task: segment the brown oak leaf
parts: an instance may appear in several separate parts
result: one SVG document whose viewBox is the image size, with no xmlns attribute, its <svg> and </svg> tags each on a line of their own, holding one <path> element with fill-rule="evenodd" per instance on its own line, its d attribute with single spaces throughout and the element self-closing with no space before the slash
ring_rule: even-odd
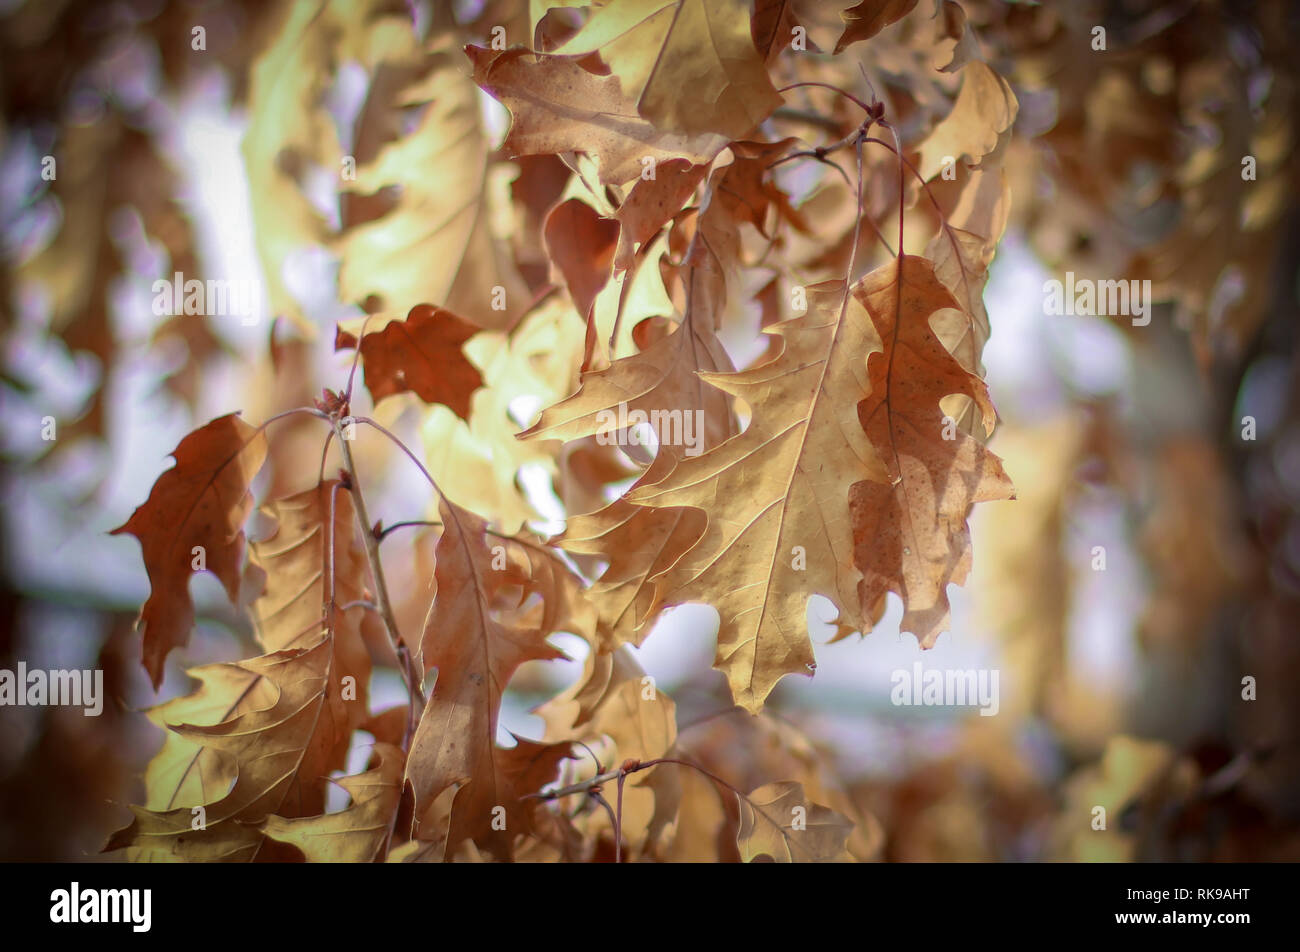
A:
<svg viewBox="0 0 1300 952">
<path fill-rule="evenodd" d="M 901 630 L 915 632 L 923 647 L 931 647 L 949 623 L 948 583 L 963 584 L 971 563 L 967 516 L 975 502 L 1014 498 L 1014 490 L 998 458 L 944 416 L 939 401 L 952 394 L 963 394 L 975 402 L 984 431 L 991 434 L 996 418 L 984 381 L 961 365 L 942 345 L 931 321 L 935 314 L 961 305 L 937 277 L 931 261 L 906 254 L 864 277 L 854 289 L 854 300 L 867 310 L 883 347 L 868 357 L 870 395 L 857 406 L 861 425 L 885 465 L 886 478 L 857 481 L 850 490 L 856 564 L 863 574 L 861 600 L 863 607 L 874 605 L 889 591 L 895 591 L 905 602 Z"/>
<path fill-rule="evenodd" d="M 423 304 L 411 308 L 405 320 L 392 320 L 376 331 L 367 332 L 360 343 L 365 383 L 375 403 L 395 394 L 413 392 L 428 404 L 442 403 L 463 419 L 469 419 L 471 393 L 484 384 L 482 377 L 462 351 L 462 344 L 480 330 L 476 326 L 439 307 Z M 355 348 L 358 343 L 354 335 L 341 327 L 336 330 L 335 350 Z"/>
<path fill-rule="evenodd" d="M 222 583 L 232 603 L 238 599 L 245 539 L 242 526 L 254 503 L 248 487 L 267 456 L 267 444 L 263 431 L 246 423 L 235 414 L 227 414 L 188 434 L 172 452 L 177 464 L 158 477 L 147 500 L 113 534 L 130 533 L 139 539 L 152 590 L 140 613 L 143 660 L 155 689 L 161 684 L 165 659 L 172 648 L 186 644 L 194 621 L 194 607 L 189 592 L 190 577 L 195 571 L 210 570 Z"/>
</svg>

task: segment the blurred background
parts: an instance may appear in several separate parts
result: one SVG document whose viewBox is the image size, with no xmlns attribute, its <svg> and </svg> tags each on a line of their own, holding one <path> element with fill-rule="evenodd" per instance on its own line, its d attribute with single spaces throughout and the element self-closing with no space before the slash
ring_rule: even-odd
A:
<svg viewBox="0 0 1300 952">
<path fill-rule="evenodd" d="M 682 743 L 765 782 L 753 735 L 802 738 L 873 824 L 867 851 L 883 860 L 1300 860 L 1300 321 L 1300 228 L 1294 137 L 1299 4 L 1130 1 L 1050 4 L 963 3 L 968 16 L 1020 98 L 1020 115 L 1004 161 L 1011 181 L 1011 218 L 984 295 L 993 330 L 982 360 L 1001 423 L 991 443 L 1017 487 L 1017 501 L 979 505 L 972 519 L 974 575 L 952 594 L 954 628 L 925 656 L 899 628 L 898 600 L 871 634 L 828 644 L 830 607 L 815 597 L 808 607 L 819 669 L 814 679 L 786 678 L 760 721 L 730 710 L 712 659 L 716 614 L 702 605 L 670 609 L 637 657 L 676 702 Z M 241 317 L 155 316 L 151 283 L 170 275 L 267 283 L 256 250 L 257 204 L 240 147 L 250 127 L 250 69 L 277 32 L 283 7 L 259 2 L 0 0 L 0 452 L 0 668 L 102 668 L 108 700 L 100 718 L 67 708 L 0 707 L 0 860 L 96 860 L 108 833 L 125 822 L 162 735 L 138 711 L 187 690 L 182 668 L 252 654 L 251 626 L 209 575 L 194 579 L 198 626 L 155 695 L 141 666 L 134 619 L 149 590 L 135 539 L 106 533 L 130 517 L 185 432 L 232 409 L 256 421 L 343 383 L 348 356 L 333 353 L 332 323 L 363 313 L 338 301 L 337 264 L 322 243 L 293 254 L 278 277 L 320 332 L 311 340 L 274 321 L 266 298 Z M 1043 283 L 1069 271 L 1153 280 L 1156 300 L 1150 325 L 1045 313 Z M 928 667 L 998 669 L 1000 716 L 983 718 L 973 709 L 892 706 L 890 673 L 921 660 Z M 538 738 L 543 724 L 529 709 L 578 677 L 585 644 L 560 637 L 574 662 L 527 665 L 511 684 L 501 727 Z M 376 520 L 421 519 L 431 503 L 425 484 L 381 446 L 362 446 Z M 490 25 L 515 15 L 506 3 L 410 4 L 416 30 L 450 19 L 466 42 L 488 43 Z M 374 80 L 358 63 L 333 63 L 327 96 L 341 129 L 354 122 Z M 565 514 L 543 468 L 523 466 L 518 479 L 540 531 L 556 532 Z M 319 458 L 319 434 L 290 428 L 258 492 L 285 491 L 290 461 Z M 328 220 L 353 214 L 324 181 L 300 175 L 305 193 Z M 385 419 L 417 447 L 430 422 L 405 404 Z M 482 94 L 483 134 L 498 143 L 509 116 Z M 394 671 L 375 673 L 377 708 L 404 696 Z M 1093 24 L 1106 25 L 1112 52 L 1100 61 L 1084 53 Z M 537 253 L 519 241 L 517 271 L 534 287 Z M 1108 808 L 1106 833 L 1087 827 L 1093 805 Z M 43 157 L 57 158 L 57 177 L 42 178 Z M 1254 179 L 1240 177 L 1244 156 L 1257 159 Z M 42 439 L 44 418 L 56 420 L 57 440 Z M 193 49 L 193 25 L 204 25 L 205 49 Z M 521 162 L 525 178 L 547 171 Z"/>
</svg>

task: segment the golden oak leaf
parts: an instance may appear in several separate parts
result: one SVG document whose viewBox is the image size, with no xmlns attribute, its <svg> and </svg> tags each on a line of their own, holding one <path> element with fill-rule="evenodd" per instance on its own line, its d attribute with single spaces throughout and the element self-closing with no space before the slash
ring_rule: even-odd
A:
<svg viewBox="0 0 1300 952">
<path fill-rule="evenodd" d="M 495 738 L 502 695 L 514 671 L 526 661 L 563 658 L 545 639 L 559 629 L 588 634 L 594 615 L 583 599 L 579 580 L 549 551 L 523 538 L 488 537 L 486 521 L 442 498 L 439 507 L 443 526 L 436 550 L 436 594 L 425 625 L 419 652 L 423 669 L 438 668 L 438 677 L 414 735 L 407 764 L 407 778 L 415 790 L 417 838 L 428 838 L 431 805 L 448 786 L 465 780 L 452 805 L 446 852 L 453 855 L 463 841 L 472 839 L 502 858 L 510 856 L 512 837 L 527 830 L 527 806 L 518 798 L 532 791 L 523 787 L 548 781 L 568 745 L 531 745 L 522 740 L 515 749 L 498 749 Z"/>
<path fill-rule="evenodd" d="M 852 858 L 844 850 L 854 825 L 842 815 L 806 799 L 802 785 L 793 781 L 765 785 L 740 798 L 740 826 L 736 840 L 745 863 L 765 855 L 775 862 L 826 862 Z"/>
<path fill-rule="evenodd" d="M 321 102 L 331 82 L 327 66 L 336 54 L 342 8 L 305 2 L 285 4 L 279 31 L 251 68 L 249 99 L 249 126 L 241 147 L 249 182 L 256 245 L 262 263 L 272 315 L 286 315 L 302 328 L 311 324 L 282 278 L 283 263 L 292 253 L 325 240 L 328 230 L 324 219 L 300 186 L 309 164 L 333 170 L 339 169 L 341 152 L 334 123 Z"/>
<path fill-rule="evenodd" d="M 340 812 L 310 817 L 288 818 L 270 815 L 263 823 L 263 832 L 271 838 L 297 847 L 309 862 L 374 862 L 389 837 L 391 821 L 401 795 L 405 755 L 401 749 L 389 744 L 377 743 L 374 748 L 375 766 L 361 774 L 342 778 L 339 783 L 351 796 L 351 803 Z"/>
<path fill-rule="evenodd" d="M 756 712 L 779 679 L 787 673 L 809 673 L 814 660 L 805 622 L 807 596 L 818 592 L 832 599 L 841 611 L 842 625 L 861 630 L 846 487 L 883 471 L 856 419 L 855 406 L 867 393 L 864 353 L 871 332 L 862 310 L 844 306 L 844 282 L 829 282 L 808 288 L 808 313 L 765 330 L 780 337 L 783 347 L 779 357 L 738 374 L 700 374 L 706 381 L 747 402 L 754 414 L 747 430 L 704 455 L 681 460 L 666 478 L 628 493 L 630 503 L 654 507 L 689 506 L 705 511 L 709 520 L 703 537 L 658 579 L 664 602 L 701 601 L 714 605 L 721 616 L 715 666 L 726 674 L 736 703 Z"/>
<path fill-rule="evenodd" d="M 676 455 L 696 453 L 731 434 L 729 398 L 701 381 L 694 371 L 725 372 L 732 368 L 725 350 L 704 320 L 695 319 L 695 311 L 672 332 L 658 337 L 643 351 L 617 360 L 606 368 L 584 372 L 577 392 L 545 410 L 535 424 L 518 435 L 520 439 L 556 439 L 571 440 L 593 435 L 608 437 L 638 421 L 649 424 L 655 431 L 661 446 L 674 448 Z"/>
<path fill-rule="evenodd" d="M 187 859 L 250 859 L 267 854 L 256 826 L 272 813 L 287 817 L 313 816 L 324 811 L 326 777 L 344 766 L 352 731 L 367 721 L 366 701 L 371 663 L 360 626 L 374 623 L 359 605 L 344 612 L 335 607 L 361 598 L 365 560 L 355 536 L 351 495 L 332 479 L 313 489 L 269 504 L 264 510 L 276 526 L 268 537 L 252 544 L 250 560 L 266 574 L 266 587 L 251 608 L 260 642 L 272 653 L 246 662 L 203 666 L 189 672 L 201 682 L 197 691 L 151 709 L 149 718 L 169 731 L 164 746 L 148 767 L 146 809 L 138 810 L 135 823 L 116 834 L 109 848 L 127 846 L 147 857 Z M 204 807 L 206 828 L 192 830 L 194 807 Z"/>
<path fill-rule="evenodd" d="M 960 305 L 960 310 L 945 309 L 932 316 L 931 324 L 943 345 L 964 368 L 982 377 L 981 355 L 990 333 L 989 320 L 983 301 L 983 291 L 993 254 L 1006 226 L 1009 196 L 1004 173 L 972 170 L 951 209 L 947 208 L 941 188 L 939 203 L 946 218 L 922 254 L 933 263 L 936 277 L 950 290 Z M 986 437 L 974 402 L 965 396 L 954 394 L 944 400 L 945 409 L 964 431 L 983 441 Z"/>
<path fill-rule="evenodd" d="M 471 393 L 484 383 L 479 372 L 462 353 L 461 345 L 480 330 L 476 326 L 439 307 L 423 304 L 411 308 L 405 320 L 392 320 L 378 329 L 366 333 L 360 343 L 365 382 L 375 403 L 395 394 L 413 392 L 425 403 L 442 403 L 463 419 L 468 419 Z M 356 337 L 340 327 L 336 333 L 335 351 L 357 347 Z"/>
<path fill-rule="evenodd" d="M 171 730 L 170 724 L 217 724 L 244 714 L 270 708 L 275 704 L 277 693 L 275 684 L 255 671 L 231 665 L 215 664 L 189 669 L 187 673 L 198 681 L 198 687 L 189 694 L 146 709 L 149 720 L 166 733 L 162 749 L 148 764 L 145 777 L 146 807 L 153 811 L 167 811 L 183 806 L 187 808 L 216 802 L 228 793 L 236 775 L 236 761 L 218 749 L 206 747 Z"/>
<path fill-rule="evenodd" d="M 623 429 L 640 414 L 655 432 L 661 447 L 656 459 L 635 485 L 647 485 L 664 477 L 678 459 L 717 446 L 736 431 L 728 395 L 706 383 L 695 371 L 730 371 L 730 361 L 704 317 L 693 307 L 685 320 L 670 333 L 650 342 L 644 351 L 619 359 L 605 369 L 584 372 L 578 392 L 544 411 L 534 426 L 520 434 L 520 438 L 556 438 L 571 440 L 592 435 L 607 441 L 622 431 L 629 439 L 633 431 Z M 655 599 L 653 576 L 670 565 L 698 539 L 705 522 L 699 511 L 684 509 L 647 509 L 620 499 L 593 514 L 570 517 L 561 545 L 571 552 L 600 556 L 609 565 L 590 591 L 605 633 L 611 634 L 613 642 L 638 641 Z"/>
<path fill-rule="evenodd" d="M 936 125 L 919 147 L 920 155 L 917 168 L 922 179 L 929 180 L 942 171 L 949 162 L 959 162 L 964 155 L 977 165 L 983 158 L 996 150 L 1010 132 L 1018 111 L 1018 101 L 1009 84 L 984 62 L 974 61 L 965 66 L 961 89 L 948 115 Z"/>
<path fill-rule="evenodd" d="M 504 180 L 493 179 L 488 160 L 491 147 L 483 130 L 477 89 L 461 67 L 459 55 L 446 37 L 432 41 L 430 52 L 414 51 L 392 62 L 416 73 L 417 78 L 406 88 L 379 91 L 366 110 L 387 114 L 422 108 L 419 126 L 410 134 L 384 142 L 367 161 L 359 163 L 347 190 L 354 196 L 371 196 L 399 187 L 400 198 L 376 218 L 349 224 L 334 242 L 341 259 L 338 279 L 341 298 L 362 303 L 376 295 L 385 309 L 396 310 L 413 301 L 433 302 L 484 328 L 505 330 L 519 319 L 529 295 L 504 246 L 490 228 L 494 209 L 505 202 Z"/>
<path fill-rule="evenodd" d="M 260 642 L 269 651 L 312 644 L 323 627 L 329 632 L 332 657 L 328 679 L 328 696 L 314 740 L 333 770 L 343 766 L 350 735 L 366 718 L 371 662 L 362 629 L 369 629 L 374 642 L 383 636 L 378 619 L 358 604 L 344 611 L 337 607 L 365 599 L 364 580 L 367 568 L 363 547 L 357 539 L 352 495 L 335 480 L 328 480 L 310 490 L 269 503 L 262 511 L 276 523 L 273 534 L 251 545 L 250 562 L 266 572 L 266 588 L 250 607 Z"/>
<path fill-rule="evenodd" d="M 843 32 L 835 45 L 833 52 L 837 55 L 853 43 L 870 38 L 886 27 L 907 15 L 915 8 L 917 0 L 862 0 L 854 6 L 841 11 L 840 16 L 845 25 Z"/>
<path fill-rule="evenodd" d="M 946 585 L 963 583 L 971 565 L 967 517 L 974 502 L 1014 498 L 1014 490 L 999 461 L 975 439 L 946 423 L 939 401 L 952 394 L 963 394 L 976 404 L 985 433 L 991 433 L 996 417 L 983 380 L 960 365 L 940 342 L 930 322 L 933 315 L 947 308 L 959 309 L 959 303 L 937 278 L 931 261 L 907 254 L 866 275 L 854 289 L 854 300 L 869 314 L 883 347 L 868 357 L 870 395 L 857 406 L 862 428 L 885 465 L 886 476 L 854 483 L 850 490 L 856 564 L 863 574 L 861 603 L 874 606 L 889 590 L 901 595 L 905 609 L 901 628 L 915 633 L 923 647 L 930 647 L 950 621 Z"/>
<path fill-rule="evenodd" d="M 643 117 L 662 130 L 686 134 L 718 133 L 730 139 L 742 138 L 776 109 L 782 101 L 771 82 L 750 32 L 751 5 L 743 0 L 628 0 L 596 9 L 583 28 L 557 51 L 569 55 L 599 54 Z"/>
<path fill-rule="evenodd" d="M 726 146 L 725 137 L 709 133 L 685 134 L 660 128 L 637 113 L 635 101 L 623 92 L 618 77 L 589 72 L 574 57 L 534 54 L 520 48 L 498 52 L 471 46 L 466 48 L 474 69 L 474 81 L 509 108 L 513 121 L 502 148 L 510 157 L 578 151 L 596 156 L 601 183 L 615 186 L 639 177 L 644 167 L 642 159 L 648 157 L 659 163 L 680 157 L 694 164 L 706 164 Z"/>
<path fill-rule="evenodd" d="M 709 517 L 701 510 L 687 507 L 651 508 L 635 505 L 624 496 L 593 513 L 570 517 L 558 542 L 568 552 L 599 557 L 608 564 L 588 594 L 599 615 L 600 648 L 605 651 L 620 643 L 640 644 L 649 632 L 649 622 L 659 602 L 660 593 L 656 578 L 664 573 L 702 537 Z M 632 487 L 650 486 L 662 479 L 675 465 L 675 456 L 663 451 Z"/>
<path fill-rule="evenodd" d="M 211 695 L 220 690 L 230 701 L 231 716 L 209 725 L 167 721 L 167 726 L 192 746 L 212 749 L 233 765 L 235 783 L 221 799 L 207 803 L 184 804 L 158 811 L 132 806 L 136 819 L 113 835 L 104 850 L 130 848 L 134 858 L 163 861 L 246 862 L 268 852 L 258 825 L 269 815 L 299 816 L 319 814 L 324 808 L 323 786 L 330 771 L 341 765 L 340 752 L 328 750 L 320 743 L 338 739 L 329 727 L 322 734 L 332 663 L 331 639 L 326 633 L 310 646 L 286 649 L 245 661 L 194 669 Z M 243 682 L 271 702 L 268 707 L 250 708 L 228 693 Z M 184 747 L 165 747 L 159 757 L 185 756 Z M 174 767 L 163 772 L 173 782 L 183 773 Z M 176 713 L 188 712 L 193 707 L 183 703 L 171 708 Z"/>
<path fill-rule="evenodd" d="M 248 487 L 265 459 L 268 446 L 263 432 L 231 414 L 217 418 L 186 436 L 172 454 L 177 464 L 159 476 L 148 498 L 114 534 L 130 533 L 139 539 L 152 590 L 140 613 L 144 665 L 156 690 L 161 683 L 166 656 L 172 648 L 186 644 L 195 614 L 189 591 L 190 576 L 197 570 L 209 570 L 220 580 L 232 602 L 237 601 L 245 537 L 242 527 L 253 503 Z"/>
<path fill-rule="evenodd" d="M 943 228 L 926 247 L 926 257 L 931 260 L 936 277 L 953 295 L 960 306 L 959 310 L 942 309 L 931 318 L 931 326 L 944 348 L 956 359 L 963 369 L 982 376 L 981 356 L 990 334 L 989 320 L 983 301 L 983 290 L 996 242 L 957 228 Z M 964 432 L 980 437 L 983 425 L 974 401 L 962 396 L 949 396 L 946 408 Z"/>
</svg>

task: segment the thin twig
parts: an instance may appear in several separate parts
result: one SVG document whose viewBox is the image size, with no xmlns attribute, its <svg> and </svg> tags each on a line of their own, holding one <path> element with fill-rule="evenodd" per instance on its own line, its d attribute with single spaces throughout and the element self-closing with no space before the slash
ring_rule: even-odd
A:
<svg viewBox="0 0 1300 952">
<path fill-rule="evenodd" d="M 379 555 L 378 543 L 367 514 L 361 485 L 348 442 L 343 435 L 341 417 L 332 421 L 338 439 L 344 465 L 350 479 L 354 505 L 376 591 L 377 606 L 399 661 L 399 669 L 405 683 L 410 700 L 408 710 L 407 727 L 402 746 L 403 751 L 408 750 L 416 725 L 417 710 L 423 711 L 426 701 L 406 643 L 402 640 L 390 599 Z"/>
<path fill-rule="evenodd" d="M 434 527 L 443 525 L 442 521 L 432 520 L 406 520 L 388 526 L 384 526 L 377 534 L 378 540 L 382 542 L 389 534 L 398 529 L 408 527 Z"/>
</svg>

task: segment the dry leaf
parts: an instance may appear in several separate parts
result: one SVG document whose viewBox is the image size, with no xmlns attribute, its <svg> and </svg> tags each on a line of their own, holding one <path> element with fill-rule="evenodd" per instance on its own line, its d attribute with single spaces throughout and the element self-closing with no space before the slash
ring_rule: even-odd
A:
<svg viewBox="0 0 1300 952">
<path fill-rule="evenodd" d="M 462 344 L 479 331 L 476 326 L 441 308 L 424 304 L 412 307 L 405 320 L 392 320 L 378 329 L 366 332 L 360 343 L 365 383 L 375 403 L 395 394 L 413 392 L 425 403 L 442 403 L 463 419 L 468 419 L 471 394 L 484 383 L 479 373 L 462 352 Z M 341 327 L 336 331 L 335 350 L 356 348 L 356 337 Z"/>
<path fill-rule="evenodd" d="M 852 409 L 867 393 L 864 353 L 871 333 L 861 309 L 844 308 L 844 282 L 830 282 L 808 288 L 808 314 L 766 330 L 781 337 L 784 347 L 778 358 L 738 374 L 700 374 L 710 384 L 746 401 L 754 412 L 748 430 L 702 456 L 683 459 L 663 481 L 636 489 L 627 496 L 631 503 L 653 507 L 690 506 L 704 511 L 709 520 L 704 536 L 659 579 L 663 602 L 702 601 L 715 605 L 721 617 L 715 666 L 726 674 L 736 703 L 756 712 L 782 675 L 810 672 L 814 660 L 805 622 L 808 595 L 825 594 L 841 609 L 843 626 L 861 630 L 846 487 L 882 471 Z"/>
<path fill-rule="evenodd" d="M 580 31 L 557 51 L 568 55 L 600 54 L 628 98 L 635 102 L 640 115 L 662 131 L 691 135 L 717 133 L 729 139 L 741 139 L 782 103 L 750 36 L 750 4 L 742 0 L 627 0 L 598 8 Z"/>
<path fill-rule="evenodd" d="M 269 816 L 262 827 L 264 833 L 274 839 L 298 847 L 309 862 L 374 862 L 390 835 L 389 824 L 401 795 L 404 755 L 400 748 L 381 743 L 375 745 L 374 756 L 379 762 L 362 774 L 342 778 L 338 783 L 351 795 L 351 803 L 341 812 L 311 817 L 288 818 Z"/>
<path fill-rule="evenodd" d="M 408 135 L 384 143 L 371 160 L 357 166 L 348 190 L 358 196 L 379 195 L 383 190 L 400 189 L 400 197 L 382 216 L 349 225 L 334 242 L 341 259 L 338 281 L 340 297 L 363 304 L 374 295 L 382 309 L 398 311 L 413 301 L 432 302 L 484 328 L 505 330 L 517 321 L 530 297 L 500 237 L 491 230 L 494 201 L 505 199 L 505 178 L 493 177 L 487 138 L 482 126 L 477 89 L 464 72 L 461 59 L 446 37 L 433 41 L 431 51 L 395 61 L 419 71 L 417 80 L 394 94 L 394 101 L 379 101 L 367 107 L 383 111 L 422 110 L 419 126 Z"/>
<path fill-rule="evenodd" d="M 869 314 L 883 347 L 868 358 L 869 394 L 857 407 L 862 427 L 886 468 L 886 476 L 854 483 L 850 491 L 856 563 L 862 572 L 861 601 L 865 611 L 891 590 L 902 596 L 905 609 L 901 629 L 914 632 L 924 647 L 931 647 L 950 621 L 946 585 L 963 583 L 971 565 L 967 515 L 974 502 L 1014 498 L 1014 491 L 998 459 L 973 438 L 946 422 L 939 404 L 949 394 L 963 394 L 975 402 L 986 434 L 992 431 L 996 416 L 983 381 L 960 365 L 941 345 L 930 323 L 932 315 L 946 308 L 959 308 L 958 302 L 936 278 L 931 261 L 906 254 L 863 278 L 854 289 L 854 300 Z"/>
<path fill-rule="evenodd" d="M 928 180 L 941 172 L 949 162 L 959 162 L 966 156 L 977 166 L 984 157 L 996 150 L 1009 132 L 1018 112 L 1018 102 L 1008 83 L 985 63 L 977 61 L 969 63 L 963 72 L 962 86 L 950 113 L 937 124 L 919 148 L 921 152 L 917 167 L 922 178 Z"/>
<path fill-rule="evenodd" d="M 489 536 L 483 519 L 443 499 L 439 506 L 443 527 L 436 551 L 436 593 L 419 646 L 424 670 L 438 668 L 438 677 L 412 741 L 406 772 L 416 794 L 417 836 L 426 839 L 431 803 L 452 783 L 467 781 L 453 801 L 446 850 L 453 853 L 464 839 L 473 839 L 500 857 L 509 857 L 512 837 L 527 831 L 527 808 L 519 799 L 551 778 L 568 745 L 534 745 L 522 740 L 511 750 L 496 747 L 496 731 L 502 693 L 516 669 L 526 661 L 563 657 L 545 639 L 557 630 L 590 630 L 592 609 L 583 602 L 578 582 L 551 553 L 526 539 Z M 542 596 L 538 604 L 529 596 Z"/>
<path fill-rule="evenodd" d="M 851 44 L 871 37 L 887 26 L 903 18 L 915 8 L 917 0 L 862 0 L 854 6 L 841 12 L 840 16 L 845 25 L 843 32 L 837 42 L 833 52 L 837 55 Z"/>
<path fill-rule="evenodd" d="M 195 616 L 188 583 L 193 572 L 206 569 L 219 578 L 232 602 L 238 601 L 245 536 L 241 528 L 253 504 L 249 486 L 264 460 L 268 449 L 263 432 L 231 414 L 216 419 L 186 436 L 172 454 L 177 464 L 157 478 L 149 497 L 114 534 L 129 533 L 139 538 L 152 591 L 140 614 L 144 664 L 156 689 L 161 684 L 166 656 L 172 648 L 186 644 Z"/>
<path fill-rule="evenodd" d="M 104 850 L 130 848 L 136 858 L 157 861 L 244 862 L 255 860 L 267 849 L 259 825 L 268 815 L 313 816 L 324 810 L 323 785 L 329 771 L 341 766 L 342 751 L 325 749 L 319 742 L 338 740 L 331 727 L 321 734 L 332 662 L 331 639 L 326 633 L 310 646 L 277 651 L 247 661 L 195 669 L 192 673 L 204 681 L 208 697 L 217 692 L 227 699 L 229 716 L 209 726 L 168 720 L 166 725 L 191 746 L 209 749 L 234 765 L 235 783 L 221 799 L 209 803 L 185 804 L 157 811 L 134 806 L 135 820 L 112 836 Z M 243 691 L 256 686 L 271 705 L 248 710 L 233 691 L 242 685 Z M 159 716 L 183 715 L 194 709 L 190 699 L 180 699 Z M 165 748 L 159 757 L 180 757 L 198 767 L 205 762 L 186 755 L 183 747 Z M 164 772 L 173 782 L 184 773 L 173 765 Z"/>
<path fill-rule="evenodd" d="M 502 147 L 509 156 L 583 151 L 596 157 L 602 184 L 623 184 L 642 174 L 644 157 L 659 163 L 680 158 L 695 164 L 706 164 L 727 145 L 724 136 L 708 133 L 687 134 L 663 130 L 638 115 L 634 100 L 624 92 L 617 77 L 589 72 L 573 57 L 534 54 L 518 49 L 496 52 L 472 46 L 465 49 L 474 66 L 474 81 L 510 109 L 513 123 Z"/>
<path fill-rule="evenodd" d="M 740 828 L 736 837 L 743 861 L 750 862 L 764 856 L 775 862 L 825 862 L 846 859 L 845 846 L 854 825 L 840 814 L 807 800 L 801 785 L 793 781 L 765 785 L 740 798 Z"/>
<path fill-rule="evenodd" d="M 576 199 L 568 199 L 555 207 L 546 218 L 544 232 L 549 255 L 562 274 L 579 314 L 585 318 L 590 315 L 596 296 L 609 280 L 616 242 L 620 239 L 618 222 L 603 218 L 589 205 Z"/>
</svg>

